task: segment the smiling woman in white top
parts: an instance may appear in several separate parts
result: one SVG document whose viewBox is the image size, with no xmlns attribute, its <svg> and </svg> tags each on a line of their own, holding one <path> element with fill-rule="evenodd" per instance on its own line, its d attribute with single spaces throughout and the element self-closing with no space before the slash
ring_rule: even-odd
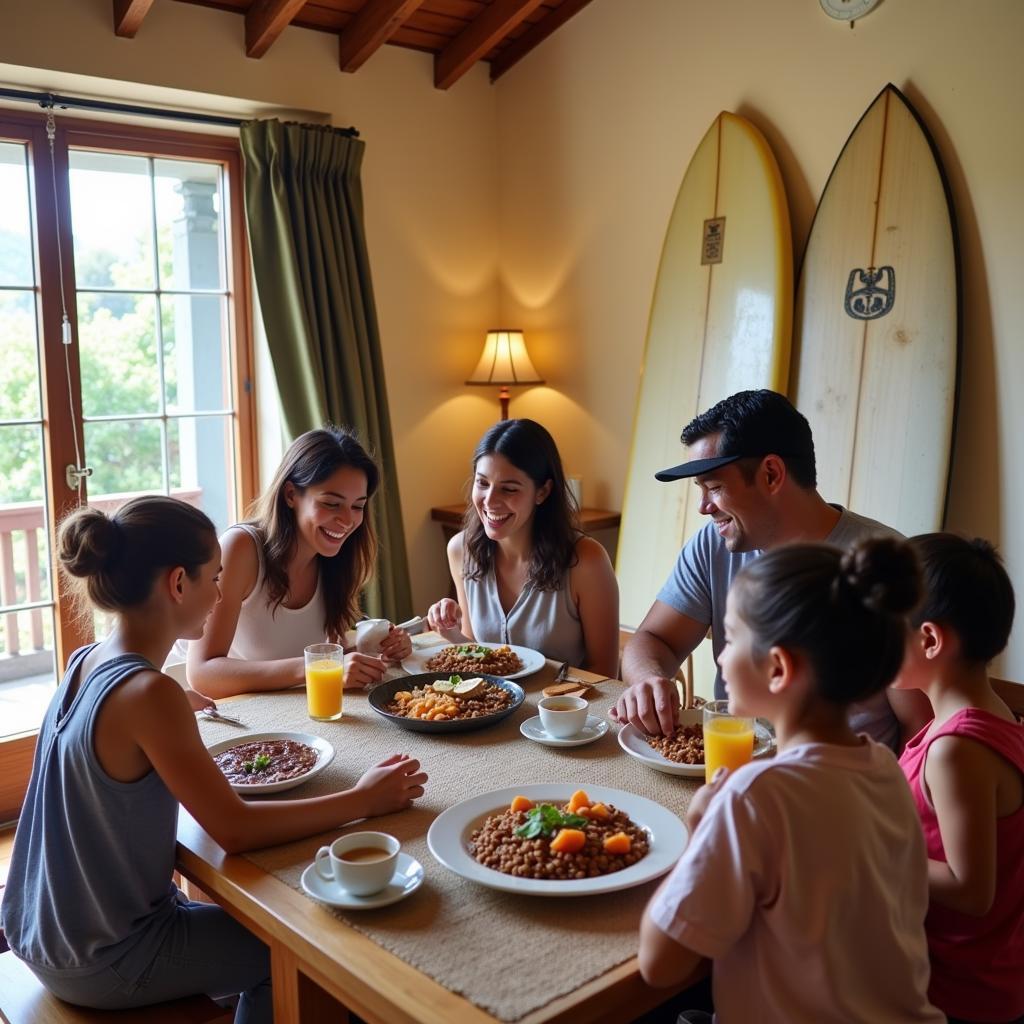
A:
<svg viewBox="0 0 1024 1024">
<path fill-rule="evenodd" d="M 366 507 L 379 486 L 379 468 L 352 434 L 334 426 L 301 434 L 288 449 L 269 489 L 258 501 L 253 519 L 228 530 L 221 539 L 223 553 L 222 600 L 211 616 L 202 638 L 189 644 L 187 677 L 194 688 L 214 699 L 251 691 L 283 688 L 304 683 L 303 647 L 326 640 L 342 643 L 346 631 L 360 618 L 359 596 L 373 569 L 378 544 Z M 379 681 L 388 667 L 410 654 L 412 644 L 404 631 L 392 628 L 377 657 L 349 651 L 345 657 L 345 687 L 356 687 Z"/>
<path fill-rule="evenodd" d="M 429 625 L 455 644 L 469 640 L 514 644 L 539 650 L 547 657 L 611 677 L 618 675 L 618 586 L 608 555 L 599 543 L 578 530 L 576 503 L 569 492 L 557 447 L 547 429 L 530 419 L 500 421 L 485 434 L 473 457 L 472 505 L 467 509 L 464 529 L 448 543 L 448 558 L 459 601 L 448 598 L 435 603 L 428 612 Z"/>
</svg>

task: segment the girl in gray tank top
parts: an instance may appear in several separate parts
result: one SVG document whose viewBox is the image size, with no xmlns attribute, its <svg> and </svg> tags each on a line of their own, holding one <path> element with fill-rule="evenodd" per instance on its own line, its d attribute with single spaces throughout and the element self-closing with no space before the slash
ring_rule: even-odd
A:
<svg viewBox="0 0 1024 1024">
<path fill-rule="evenodd" d="M 431 606 L 427 621 L 453 644 L 470 640 L 518 645 L 538 650 L 549 658 L 611 677 L 618 675 L 618 587 L 608 555 L 600 544 L 581 533 L 576 524 L 578 511 L 568 489 L 558 450 L 549 432 L 538 423 L 526 419 L 502 421 L 489 430 L 476 449 L 473 460 L 472 502 L 466 513 L 465 528 L 450 541 L 447 554 L 459 601 L 444 599 Z"/>
<path fill-rule="evenodd" d="M 415 761 L 401 754 L 369 770 L 352 790 L 309 800 L 256 805 L 238 799 L 202 744 L 188 696 L 175 681 L 157 671 L 177 637 L 196 638 L 219 597 L 220 552 L 212 522 L 199 510 L 168 497 L 143 497 L 128 502 L 110 517 L 95 508 L 79 509 L 62 524 L 58 539 L 59 562 L 93 605 L 116 614 L 110 637 L 74 653 L 40 730 L 29 788 L 18 825 L 0 918 L 9 945 L 52 993 L 73 1004 L 109 1009 L 143 1006 L 197 993 L 219 997 L 240 993 L 236 1022 L 268 1022 L 272 1019 L 268 949 L 217 906 L 187 902 L 172 883 L 179 801 L 228 853 L 290 841 L 366 816 L 400 810 L 421 794 L 426 778 Z"/>
</svg>

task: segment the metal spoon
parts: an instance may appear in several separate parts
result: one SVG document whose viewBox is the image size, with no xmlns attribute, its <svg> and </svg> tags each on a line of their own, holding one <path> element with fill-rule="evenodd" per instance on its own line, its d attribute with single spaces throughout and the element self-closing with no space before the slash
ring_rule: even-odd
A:
<svg viewBox="0 0 1024 1024">
<path fill-rule="evenodd" d="M 244 727 L 244 723 L 240 720 L 236 718 L 224 715 L 215 707 L 204 707 L 200 712 L 212 720 L 220 721 L 225 723 Z"/>
</svg>

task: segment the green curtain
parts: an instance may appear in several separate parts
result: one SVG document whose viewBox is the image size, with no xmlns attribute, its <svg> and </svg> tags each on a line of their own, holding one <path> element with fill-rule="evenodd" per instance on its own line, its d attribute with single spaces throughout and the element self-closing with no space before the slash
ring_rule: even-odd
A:
<svg viewBox="0 0 1024 1024">
<path fill-rule="evenodd" d="M 401 620 L 411 615 L 411 593 L 380 344 L 365 233 L 360 171 L 365 144 L 342 129 L 265 120 L 242 124 L 240 135 L 245 167 L 245 203 L 256 286 L 287 429 L 292 438 L 327 421 L 352 428 L 376 454 L 384 472 L 381 490 L 371 503 L 381 547 L 377 571 L 363 598 L 367 614 Z"/>
</svg>

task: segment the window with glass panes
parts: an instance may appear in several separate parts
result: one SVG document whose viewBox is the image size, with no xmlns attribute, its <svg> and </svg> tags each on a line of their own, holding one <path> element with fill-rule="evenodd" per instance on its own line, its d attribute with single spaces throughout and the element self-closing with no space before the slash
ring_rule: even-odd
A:
<svg viewBox="0 0 1024 1024">
<path fill-rule="evenodd" d="M 41 118 L 0 113 L 0 381 L 0 737 L 36 729 L 70 651 L 109 628 L 103 617 L 78 616 L 57 587 L 52 553 L 55 523 L 81 500 L 110 512 L 138 494 L 168 493 L 205 510 L 221 531 L 238 518 L 255 490 L 248 299 L 237 140 L 58 119 L 53 165 Z M 68 465 L 91 470 L 78 491 L 65 480 Z M 62 344 L 61 319 L 66 308 L 71 327 L 71 345 Z M 0 779 L 0 821 L 8 798 Z"/>
</svg>

